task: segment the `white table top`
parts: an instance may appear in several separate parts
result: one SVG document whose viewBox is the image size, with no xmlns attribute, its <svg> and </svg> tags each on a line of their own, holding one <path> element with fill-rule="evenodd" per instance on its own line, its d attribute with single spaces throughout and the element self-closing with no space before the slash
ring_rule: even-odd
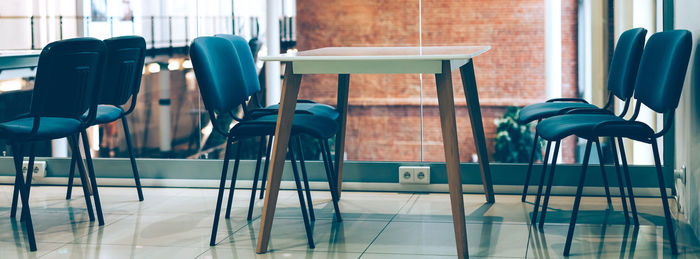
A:
<svg viewBox="0 0 700 259">
<path fill-rule="evenodd" d="M 427 73 L 442 73 L 442 61 L 450 61 L 451 69 L 456 69 L 465 64 L 473 58 L 489 50 L 491 46 L 431 46 L 427 47 L 330 47 L 292 53 L 260 57 L 264 61 L 279 61 L 293 63 L 293 73 L 298 74 L 404 74 Z"/>
<path fill-rule="evenodd" d="M 265 61 L 299 61 L 342 60 L 442 60 L 469 59 L 479 55 L 489 50 L 491 46 L 426 46 L 422 47 L 329 47 L 291 53 L 269 56 L 264 56 L 259 59 Z"/>
</svg>

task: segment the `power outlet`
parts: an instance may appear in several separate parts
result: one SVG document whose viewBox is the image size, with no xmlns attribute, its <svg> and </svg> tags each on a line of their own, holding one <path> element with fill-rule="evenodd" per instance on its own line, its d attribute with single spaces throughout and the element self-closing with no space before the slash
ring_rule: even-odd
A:
<svg viewBox="0 0 700 259">
<path fill-rule="evenodd" d="M 430 168 L 426 166 L 399 166 L 399 184 L 430 184 Z"/>
<path fill-rule="evenodd" d="M 399 181 L 400 184 L 406 184 L 413 183 L 414 181 L 414 171 L 412 167 L 402 166 L 400 166 L 398 171 Z"/>
<path fill-rule="evenodd" d="M 413 170 L 414 181 L 412 181 L 416 184 L 430 184 L 430 167 L 426 166 L 421 166 L 419 167 L 414 167 Z"/>
<path fill-rule="evenodd" d="M 34 164 L 33 173 L 32 178 L 41 178 L 45 177 L 45 173 L 46 163 L 45 161 L 35 161 Z M 22 168 L 25 179 L 26 177 L 28 165 L 28 161 L 23 161 L 23 166 Z"/>
</svg>

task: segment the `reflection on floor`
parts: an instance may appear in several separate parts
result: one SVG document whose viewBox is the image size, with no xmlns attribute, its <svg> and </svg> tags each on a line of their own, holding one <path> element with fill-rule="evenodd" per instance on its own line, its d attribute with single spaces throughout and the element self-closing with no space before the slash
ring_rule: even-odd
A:
<svg viewBox="0 0 700 259">
<path fill-rule="evenodd" d="M 272 252 L 257 256 L 254 251 L 262 201 L 258 200 L 256 213 L 252 222 L 245 220 L 250 191 L 237 189 L 231 219 L 220 224 L 217 247 L 208 246 L 217 190 L 212 189 L 144 188 L 145 202 L 138 202 L 133 188 L 100 188 L 106 224 L 102 228 L 88 219 L 81 194 L 78 190 L 71 201 L 64 200 L 65 187 L 33 187 L 30 200 L 39 250 L 30 254 L 19 221 L 9 219 L 9 206 L 12 193 L 12 186 L 0 186 L 0 233 L 0 258 L 266 258 L 453 258 L 456 254 L 448 194 L 345 192 L 340 203 L 344 219 L 342 223 L 335 222 L 328 192 L 313 192 L 317 220 L 313 226 L 316 248 L 308 250 L 296 192 L 281 191 L 270 247 Z M 485 204 L 483 195 L 465 195 L 469 252 L 472 257 L 507 258 L 561 258 L 573 197 L 553 197 L 544 230 L 530 227 L 528 219 L 533 203 L 521 203 L 519 196 L 496 196 L 496 204 Z M 670 256 L 670 248 L 662 226 L 663 213 L 658 199 L 645 198 L 637 200 L 642 225 L 638 228 L 625 226 L 618 200 L 614 211 L 606 211 L 605 198 L 585 197 L 583 201 L 571 253 L 573 257 L 658 258 Z M 676 222 L 680 258 L 700 258 L 700 244 L 686 223 Z"/>
</svg>

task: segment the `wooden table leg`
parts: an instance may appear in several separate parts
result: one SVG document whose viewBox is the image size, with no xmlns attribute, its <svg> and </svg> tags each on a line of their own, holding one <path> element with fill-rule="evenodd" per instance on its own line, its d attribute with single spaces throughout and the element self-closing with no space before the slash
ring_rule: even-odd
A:
<svg viewBox="0 0 700 259">
<path fill-rule="evenodd" d="M 281 179 L 283 172 L 287 148 L 290 137 L 292 123 L 300 84 L 302 76 L 299 74 L 293 74 L 291 62 L 286 64 L 279 108 L 279 112 L 273 145 L 272 153 L 267 185 L 267 193 L 265 197 L 256 252 L 263 253 L 267 251 L 269 242 L 271 229 L 278 196 Z"/>
<path fill-rule="evenodd" d="M 450 61 L 442 61 L 442 74 L 435 74 L 442 132 L 449 189 L 456 244 L 459 258 L 468 258 L 468 249 L 464 207 L 462 189 L 457 132 L 456 127 L 455 113 L 452 82 L 450 65 Z"/>
<path fill-rule="evenodd" d="M 350 75 L 348 74 L 339 74 L 338 80 L 337 109 L 340 115 L 338 119 L 338 130 L 336 134 L 335 151 L 335 160 L 337 179 L 337 190 L 338 198 L 340 198 L 342 187 L 343 166 L 346 131 L 347 117 L 349 84 Z"/>
<path fill-rule="evenodd" d="M 489 165 L 488 154 L 486 146 L 485 136 L 483 128 L 483 124 L 478 95 L 473 64 L 472 59 L 464 65 L 460 67 L 460 71 L 468 110 L 471 123 L 471 127 L 478 157 L 483 185 L 487 203 L 494 203 L 495 201 L 492 178 Z"/>
</svg>

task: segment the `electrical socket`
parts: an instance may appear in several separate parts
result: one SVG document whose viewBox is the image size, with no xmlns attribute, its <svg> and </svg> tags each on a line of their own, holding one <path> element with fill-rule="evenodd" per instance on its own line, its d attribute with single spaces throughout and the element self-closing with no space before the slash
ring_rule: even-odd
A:
<svg viewBox="0 0 700 259">
<path fill-rule="evenodd" d="M 45 173 L 46 163 L 45 161 L 35 161 L 34 164 L 33 173 L 32 178 L 41 178 L 45 177 Z M 22 165 L 23 174 L 26 180 L 27 169 L 28 167 L 28 161 L 23 161 L 23 167 Z"/>
<path fill-rule="evenodd" d="M 399 184 L 430 184 L 430 168 L 427 166 L 399 166 Z"/>
<path fill-rule="evenodd" d="M 402 166 L 400 166 L 398 171 L 399 181 L 400 184 L 404 184 L 413 183 L 414 181 L 414 172 L 412 167 Z"/>
<path fill-rule="evenodd" d="M 430 184 L 430 167 L 426 166 L 422 166 L 418 167 L 414 167 L 413 169 L 414 183 L 417 184 Z"/>
</svg>

